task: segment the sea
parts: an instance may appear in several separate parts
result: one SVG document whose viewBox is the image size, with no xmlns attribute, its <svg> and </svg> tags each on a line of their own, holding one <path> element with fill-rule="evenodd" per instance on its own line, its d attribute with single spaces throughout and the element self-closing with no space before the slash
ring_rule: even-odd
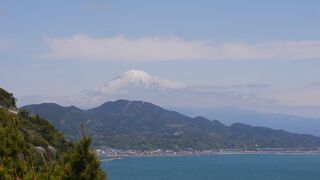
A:
<svg viewBox="0 0 320 180">
<path fill-rule="evenodd" d="M 291 155 L 275 154 L 254 154 L 228 155 L 197 156 L 173 157 L 134 157 L 126 158 L 105 162 L 102 163 L 102 168 L 107 171 L 109 180 L 320 180 L 320 155 L 302 154 Z"/>
</svg>

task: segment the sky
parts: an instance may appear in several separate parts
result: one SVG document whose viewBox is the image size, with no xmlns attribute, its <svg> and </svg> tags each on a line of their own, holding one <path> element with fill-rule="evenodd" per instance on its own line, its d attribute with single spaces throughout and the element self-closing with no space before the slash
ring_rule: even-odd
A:
<svg viewBox="0 0 320 180">
<path fill-rule="evenodd" d="M 42 97 L 50 97 L 51 101 L 60 102 L 61 98 L 75 96 L 79 93 L 93 90 L 102 86 L 114 78 L 131 69 L 143 70 L 154 76 L 195 86 L 225 87 L 226 91 L 242 95 L 248 94 L 260 100 L 254 104 L 244 101 L 240 104 L 246 108 L 255 110 L 297 114 L 307 116 L 320 117 L 320 61 L 320 1 L 314 0 L 303 1 L 299 0 L 268 1 L 230 0 L 221 1 L 205 0 L 196 1 L 168 0 L 157 1 L 153 0 L 71 0 L 65 1 L 32 0 L 28 1 L 0 1 L 0 86 L 14 93 L 18 100 L 18 104 L 40 103 L 47 100 Z M 229 106 L 241 107 L 238 103 L 225 99 Z"/>
</svg>

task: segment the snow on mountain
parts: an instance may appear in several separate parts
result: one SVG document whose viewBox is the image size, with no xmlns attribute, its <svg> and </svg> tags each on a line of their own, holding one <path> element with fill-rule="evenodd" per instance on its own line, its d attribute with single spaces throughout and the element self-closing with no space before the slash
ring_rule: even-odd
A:
<svg viewBox="0 0 320 180">
<path fill-rule="evenodd" d="M 105 85 L 101 88 L 98 90 L 102 93 L 113 94 L 119 92 L 123 92 L 127 91 L 132 88 L 154 89 L 160 90 L 171 89 L 182 89 L 187 87 L 185 84 L 154 77 L 143 71 L 133 69 L 126 72 L 120 76 L 114 79 Z"/>
</svg>

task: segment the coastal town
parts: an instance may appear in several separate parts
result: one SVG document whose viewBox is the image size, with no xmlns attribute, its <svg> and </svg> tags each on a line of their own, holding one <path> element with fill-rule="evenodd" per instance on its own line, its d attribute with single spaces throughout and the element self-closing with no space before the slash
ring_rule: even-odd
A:
<svg viewBox="0 0 320 180">
<path fill-rule="evenodd" d="M 172 150 L 159 149 L 153 150 L 126 150 L 111 148 L 103 146 L 95 149 L 96 154 L 99 156 L 102 161 L 106 161 L 120 158 L 125 157 L 154 157 L 177 156 L 205 156 L 209 155 L 230 154 L 320 154 L 320 149 L 302 148 L 258 148 L 250 150 L 238 149 L 230 149 L 208 150 L 197 150 L 190 148 L 183 150 L 176 151 Z"/>
</svg>

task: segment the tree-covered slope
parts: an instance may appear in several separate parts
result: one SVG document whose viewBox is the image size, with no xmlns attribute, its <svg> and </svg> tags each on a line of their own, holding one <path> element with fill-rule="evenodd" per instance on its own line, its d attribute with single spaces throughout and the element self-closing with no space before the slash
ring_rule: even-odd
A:
<svg viewBox="0 0 320 180">
<path fill-rule="evenodd" d="M 1 88 L 0 89 L 0 107 L 9 108 L 15 108 L 16 104 L 15 103 L 15 98 L 14 98 L 12 93 L 10 93 L 5 90 Z"/>
<path fill-rule="evenodd" d="M 16 110 L 15 103 L 13 96 L 9 93 L 2 89 L 1 88 L 0 111 L 0 179 L 72 179 L 72 177 L 79 177 L 76 179 L 84 179 L 87 177 L 93 177 L 97 179 L 102 179 L 105 177 L 103 172 L 99 168 L 99 163 L 96 158 L 95 155 L 90 148 L 90 141 L 88 137 L 82 137 L 80 142 L 76 143 L 68 142 L 60 132 L 46 120 L 37 116 L 31 116 L 26 110 Z M 85 151 L 80 151 L 78 146 L 81 146 Z M 83 162 L 87 163 L 83 167 Z M 77 166 L 81 166 L 80 170 Z"/>
<path fill-rule="evenodd" d="M 265 148 L 316 148 L 320 147 L 320 138 L 310 135 L 303 135 L 291 133 L 281 130 L 273 130 L 269 128 L 259 127 L 254 127 L 247 125 L 238 123 L 230 126 L 226 126 L 218 121 L 211 121 L 202 117 L 192 118 L 183 115 L 173 111 L 169 111 L 153 104 L 139 101 L 118 100 L 114 102 L 108 102 L 96 108 L 88 110 L 83 110 L 73 107 L 63 107 L 55 104 L 49 104 L 31 105 L 23 107 L 33 113 L 49 119 L 59 129 L 72 139 L 79 137 L 78 128 L 81 123 L 86 125 L 88 132 L 93 139 L 93 143 L 98 146 L 103 145 L 124 149 L 177 149 L 179 150 L 189 148 L 204 150 L 205 149 L 213 149 L 236 148 L 246 149 Z M 54 112 L 58 113 L 57 109 L 62 112 L 59 116 L 53 117 L 49 115 Z"/>
</svg>

